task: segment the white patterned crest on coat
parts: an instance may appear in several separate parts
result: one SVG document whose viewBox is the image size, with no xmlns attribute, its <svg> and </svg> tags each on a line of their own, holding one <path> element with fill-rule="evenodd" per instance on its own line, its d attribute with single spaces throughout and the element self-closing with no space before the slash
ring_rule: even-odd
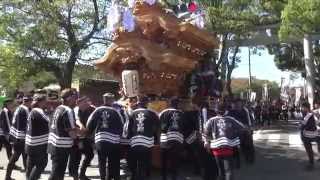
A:
<svg viewBox="0 0 320 180">
<path fill-rule="evenodd" d="M 145 114 L 141 112 L 136 115 L 139 116 L 135 119 L 138 121 L 137 127 L 137 131 L 142 133 L 143 131 L 144 133 L 144 121 L 146 118 L 145 119 Z"/>
<path fill-rule="evenodd" d="M 217 123 L 217 125 L 219 133 L 220 136 L 224 136 L 225 135 L 226 125 L 225 120 L 223 119 L 219 119 Z"/>
<path fill-rule="evenodd" d="M 175 129 L 179 129 L 178 118 L 179 120 L 180 116 L 177 112 L 174 112 L 172 116 L 172 122 L 173 120 L 172 127 Z"/>
<path fill-rule="evenodd" d="M 110 114 L 108 112 L 104 111 L 102 114 L 102 121 L 103 119 L 102 124 L 103 128 L 108 128 L 109 126 L 108 119 L 110 118 Z"/>
</svg>

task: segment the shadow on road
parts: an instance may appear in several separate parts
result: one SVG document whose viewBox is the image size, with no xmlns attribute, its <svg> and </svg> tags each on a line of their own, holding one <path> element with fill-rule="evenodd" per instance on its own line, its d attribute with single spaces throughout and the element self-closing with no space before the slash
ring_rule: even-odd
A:
<svg viewBox="0 0 320 180">
<path fill-rule="evenodd" d="M 257 155 L 257 160 L 255 165 L 251 166 L 247 166 L 243 164 L 240 170 L 236 170 L 236 180 L 240 179 L 249 180 L 312 180 L 320 178 L 320 167 L 317 163 L 315 170 L 311 172 L 303 170 L 307 163 L 306 154 L 303 150 L 286 149 L 282 146 L 271 146 L 259 145 L 256 147 Z"/>
</svg>

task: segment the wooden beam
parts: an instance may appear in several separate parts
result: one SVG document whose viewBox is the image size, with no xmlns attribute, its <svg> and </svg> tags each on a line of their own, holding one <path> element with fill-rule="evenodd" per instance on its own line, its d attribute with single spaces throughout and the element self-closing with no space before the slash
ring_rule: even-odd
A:
<svg viewBox="0 0 320 180">
<path fill-rule="evenodd" d="M 240 47 L 257 46 L 269 45 L 283 43 L 303 42 L 302 38 L 299 38 L 289 39 L 285 41 L 280 41 L 280 40 L 277 34 L 272 34 L 272 36 L 269 36 L 266 31 L 269 29 L 274 32 L 278 30 L 279 29 L 281 24 L 277 23 L 278 24 L 273 24 L 262 26 L 258 26 L 251 31 L 252 32 L 258 32 L 251 38 L 241 39 L 240 42 Z M 227 40 L 226 45 L 228 47 L 234 47 L 239 44 L 239 40 L 236 41 L 232 40 Z M 315 33 L 310 35 L 310 40 L 320 40 L 320 31 L 319 33 Z"/>
<path fill-rule="evenodd" d="M 238 41 L 231 40 L 227 40 L 226 45 L 228 47 L 234 47 L 240 43 L 241 48 L 242 47 L 255 46 L 262 46 L 275 44 L 284 43 L 303 42 L 303 40 L 301 39 L 289 39 L 285 41 L 280 41 L 280 40 L 277 35 L 268 36 L 267 33 L 261 33 L 263 32 L 259 33 L 253 37 L 248 39 L 236 40 Z M 314 35 L 310 35 L 310 40 L 320 40 L 320 34 L 312 34 Z"/>
</svg>

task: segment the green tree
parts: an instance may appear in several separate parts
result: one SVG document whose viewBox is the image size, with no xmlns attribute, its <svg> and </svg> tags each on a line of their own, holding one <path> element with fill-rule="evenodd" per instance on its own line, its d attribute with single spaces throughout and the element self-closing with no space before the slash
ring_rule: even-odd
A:
<svg viewBox="0 0 320 180">
<path fill-rule="evenodd" d="M 57 80 L 53 74 L 49 72 L 43 71 L 41 72 L 40 72 L 33 76 L 28 79 L 31 81 L 32 81 L 35 87 L 35 88 L 40 89 L 44 88 L 45 86 L 49 86 L 48 85 L 57 83 Z"/>
<path fill-rule="evenodd" d="M 35 71 L 31 71 L 35 69 L 32 63 L 28 63 L 23 59 L 19 59 L 18 55 L 16 52 L 15 48 L 11 46 L 8 46 L 0 45 L 0 82 L 3 87 L 3 89 L 10 90 L 14 89 L 28 79 L 26 78 L 35 75 Z"/>
<path fill-rule="evenodd" d="M 314 0 L 286 0 L 280 8 L 276 9 L 277 12 L 281 12 L 281 21 L 280 28 L 278 32 L 279 36 L 282 41 L 291 41 L 291 43 L 284 43 L 276 45 L 271 46 L 268 48 L 270 53 L 275 55 L 275 62 L 278 68 L 282 70 L 289 70 L 295 72 L 300 72 L 304 78 L 305 76 L 305 72 L 304 55 L 303 46 L 301 41 L 305 34 L 314 34 L 320 32 L 320 11 L 318 7 L 320 7 L 320 1 Z M 318 41 L 314 41 L 313 44 L 314 63 L 316 72 L 315 71 L 316 88 L 319 89 L 320 77 L 320 70 L 319 72 L 320 65 L 320 45 Z"/>
<path fill-rule="evenodd" d="M 51 1 L 47 0 L 39 1 L 3 0 L 0 3 L 0 41 L 4 42 L 4 46 L 12 47 L 15 55 L 15 62 L 27 61 L 35 66 L 38 72 L 43 71 L 52 72 L 57 79 L 62 88 L 66 88 L 71 86 L 73 70 L 77 63 L 89 63 L 90 61 L 99 57 L 104 53 L 106 45 L 109 43 L 105 30 L 108 1 L 98 0 L 79 0 L 75 1 L 71 0 L 59 0 Z"/>
<path fill-rule="evenodd" d="M 228 47 L 226 43 L 228 41 L 234 41 L 238 42 L 254 33 L 254 29 L 258 26 L 268 24 L 272 22 L 276 21 L 274 17 L 269 15 L 261 16 L 262 12 L 266 11 L 257 1 L 253 0 L 226 1 L 222 0 L 200 0 L 200 4 L 206 9 L 206 13 L 207 27 L 209 30 L 217 33 L 221 43 L 220 50 L 220 56 L 214 62 L 218 72 L 220 72 L 220 76 L 224 83 L 224 94 L 228 96 L 232 96 L 231 78 L 233 70 L 237 67 L 237 63 L 239 63 L 242 59 L 238 56 L 239 50 L 239 46 L 235 44 L 235 47 Z"/>
<path fill-rule="evenodd" d="M 281 26 L 279 32 L 279 37 L 283 40 L 290 39 L 294 39 L 301 40 L 305 34 L 319 33 L 320 29 L 319 25 L 320 21 L 320 1 L 316 0 L 288 0 L 287 4 L 282 12 L 281 19 L 282 19 Z"/>
<path fill-rule="evenodd" d="M 297 43 L 281 44 L 280 44 L 269 46 L 269 53 L 275 55 L 274 61 L 278 69 L 285 71 L 304 72 L 305 66 L 304 68 L 304 63 L 303 59 L 304 55 L 303 48 L 302 44 L 299 42 L 295 42 Z"/>
<path fill-rule="evenodd" d="M 42 88 L 47 85 L 51 83 L 56 83 L 57 81 L 53 74 L 49 72 L 37 70 L 37 65 L 36 67 L 32 60 L 31 62 L 25 59 L 21 59 L 14 48 L 14 47 L 7 46 L 1 45 L 0 48 L 0 80 L 1 90 L 3 90 L 10 93 L 19 88 L 26 81 L 32 81 L 36 88 Z"/>
<path fill-rule="evenodd" d="M 280 90 L 279 85 L 275 82 L 266 80 L 254 79 L 251 86 L 252 86 L 252 91 L 255 92 L 256 92 L 257 96 L 256 98 L 258 99 L 262 99 L 263 88 L 266 83 L 268 86 L 269 98 L 274 99 L 278 99 L 280 94 Z M 233 79 L 232 86 L 234 95 L 236 96 L 240 96 L 241 92 L 248 92 L 248 88 L 247 83 L 248 85 L 248 79 Z"/>
</svg>

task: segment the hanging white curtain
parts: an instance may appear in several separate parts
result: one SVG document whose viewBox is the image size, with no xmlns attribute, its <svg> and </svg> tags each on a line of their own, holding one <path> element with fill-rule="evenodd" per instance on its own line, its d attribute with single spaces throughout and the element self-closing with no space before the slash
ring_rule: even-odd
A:
<svg viewBox="0 0 320 180">
<path fill-rule="evenodd" d="M 129 8 L 133 8 L 135 4 L 135 0 L 128 0 L 128 4 Z"/>
<path fill-rule="evenodd" d="M 302 88 L 298 87 L 299 88 L 295 88 L 295 104 L 297 107 L 300 103 L 302 95 Z"/>
<path fill-rule="evenodd" d="M 123 14 L 122 26 L 123 26 L 126 31 L 130 32 L 134 31 L 135 27 L 135 22 L 134 17 L 130 9 L 126 8 L 126 9 Z"/>
<path fill-rule="evenodd" d="M 200 14 L 196 17 L 195 22 L 196 27 L 201 28 L 199 29 L 203 29 L 205 26 L 205 20 L 202 14 Z"/>
<path fill-rule="evenodd" d="M 158 1 L 156 0 L 144 0 L 147 4 L 152 5 L 153 5 Z"/>
<path fill-rule="evenodd" d="M 107 31 L 110 32 L 114 32 L 116 29 L 118 24 L 119 24 L 121 17 L 121 12 L 119 10 L 118 5 L 114 4 L 110 9 L 109 13 L 107 17 Z"/>
</svg>

